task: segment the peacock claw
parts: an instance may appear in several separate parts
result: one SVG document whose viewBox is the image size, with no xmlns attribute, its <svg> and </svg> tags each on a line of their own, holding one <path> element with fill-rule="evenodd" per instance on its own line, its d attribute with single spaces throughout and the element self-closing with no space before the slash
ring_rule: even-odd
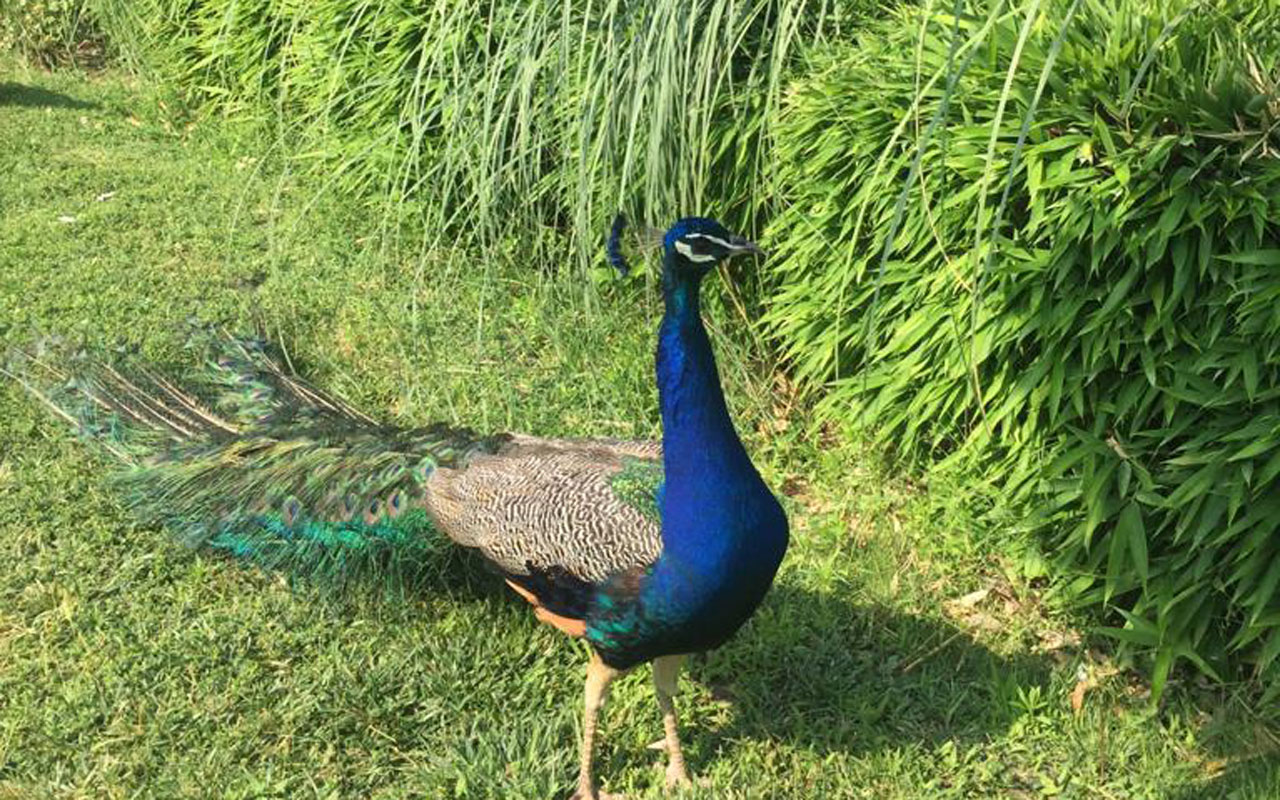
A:
<svg viewBox="0 0 1280 800">
<path fill-rule="evenodd" d="M 692 783 L 687 771 L 682 765 L 678 767 L 674 764 L 669 764 L 666 770 L 665 777 L 665 788 L 668 790 L 690 787 Z"/>
</svg>

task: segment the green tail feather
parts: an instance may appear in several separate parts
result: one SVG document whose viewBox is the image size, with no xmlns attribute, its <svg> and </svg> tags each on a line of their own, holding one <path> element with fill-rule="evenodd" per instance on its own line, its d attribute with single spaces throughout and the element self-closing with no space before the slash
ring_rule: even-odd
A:
<svg viewBox="0 0 1280 800">
<path fill-rule="evenodd" d="M 478 437 L 469 431 L 440 425 L 409 430 L 385 425 L 284 371 L 265 344 L 202 327 L 194 332 L 188 344 L 201 365 L 180 383 L 131 358 L 116 366 L 46 345 L 20 356 L 7 372 L 90 441 L 109 453 L 123 467 L 115 477 L 131 509 L 146 521 L 163 524 L 192 545 L 205 546 L 273 569 L 344 580 L 368 567 L 400 573 L 421 565 L 440 544 L 422 507 L 427 481 L 436 468 L 456 466 L 476 452 L 493 452 L 506 437 Z"/>
<path fill-rule="evenodd" d="M 272 355 L 266 342 L 259 339 L 236 338 L 223 331 L 198 327 L 188 339 L 188 347 L 202 363 L 202 371 L 198 378 L 215 392 L 215 409 L 240 425 L 255 426 L 296 423 L 323 419 L 344 420 L 357 423 L 376 424 L 375 420 L 341 400 L 302 381 L 290 372 L 286 372 Z"/>
<path fill-rule="evenodd" d="M 317 579 L 330 584 L 344 584 L 354 579 L 376 578 L 380 582 L 402 583 L 425 571 L 440 552 L 443 541 L 437 537 L 425 512 L 417 508 L 396 520 L 381 519 L 375 523 L 337 523 L 319 520 L 298 520 L 289 525 L 281 516 L 259 515 L 239 520 L 229 520 L 210 537 L 203 528 L 197 533 L 198 539 L 211 549 L 271 570 L 282 571 L 294 576 Z M 179 527 L 184 521 L 175 519 L 170 526 Z"/>
</svg>

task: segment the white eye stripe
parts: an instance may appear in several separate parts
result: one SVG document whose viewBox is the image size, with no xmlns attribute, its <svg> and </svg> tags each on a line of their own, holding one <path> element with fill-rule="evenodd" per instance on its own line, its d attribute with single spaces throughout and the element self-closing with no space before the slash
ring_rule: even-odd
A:
<svg viewBox="0 0 1280 800">
<path fill-rule="evenodd" d="M 735 245 L 718 237 L 708 234 L 695 232 L 687 234 L 682 238 L 688 239 L 692 239 L 696 238 L 705 239 L 721 246 L 727 249 L 735 249 Z"/>
<path fill-rule="evenodd" d="M 693 249 L 690 244 L 682 240 L 677 240 L 674 245 L 676 250 L 689 260 L 696 263 L 705 263 L 712 262 L 717 260 L 714 255 L 702 254 L 694 253 Z"/>
</svg>

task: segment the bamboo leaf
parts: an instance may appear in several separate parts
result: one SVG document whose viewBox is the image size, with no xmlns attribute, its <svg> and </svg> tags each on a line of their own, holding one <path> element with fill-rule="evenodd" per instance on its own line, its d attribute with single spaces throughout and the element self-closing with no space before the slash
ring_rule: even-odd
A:
<svg viewBox="0 0 1280 800">
<path fill-rule="evenodd" d="M 1127 546 L 1130 556 L 1142 582 L 1146 584 L 1149 577 L 1148 552 L 1147 536 L 1141 512 L 1137 504 L 1130 501 L 1122 510 L 1117 521 L 1116 538 Z"/>
<path fill-rule="evenodd" d="M 1241 252 L 1218 256 L 1219 260 L 1240 264 L 1268 266 L 1280 266 L 1280 249 L 1256 249 Z"/>
</svg>

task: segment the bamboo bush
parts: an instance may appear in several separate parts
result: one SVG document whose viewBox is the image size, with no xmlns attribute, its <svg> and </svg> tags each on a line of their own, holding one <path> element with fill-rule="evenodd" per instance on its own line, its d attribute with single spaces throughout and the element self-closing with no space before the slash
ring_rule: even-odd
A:
<svg viewBox="0 0 1280 800">
<path fill-rule="evenodd" d="M 823 419 L 863 418 L 908 457 L 976 460 L 1020 501 L 1028 501 L 1070 601 L 1108 610 L 1119 623 L 1109 633 L 1153 656 L 1157 695 L 1174 664 L 1184 659 L 1221 678 L 1249 669 L 1280 691 L 1280 131 L 1280 7 L 1275 3 L 1044 0 L 1014 4 L 941 1 L 922 9 L 907 9 L 847 45 L 814 55 L 813 72 L 790 93 L 776 131 L 780 211 L 771 224 L 777 294 L 765 323 L 806 385 L 826 389 L 818 407 Z"/>
</svg>

